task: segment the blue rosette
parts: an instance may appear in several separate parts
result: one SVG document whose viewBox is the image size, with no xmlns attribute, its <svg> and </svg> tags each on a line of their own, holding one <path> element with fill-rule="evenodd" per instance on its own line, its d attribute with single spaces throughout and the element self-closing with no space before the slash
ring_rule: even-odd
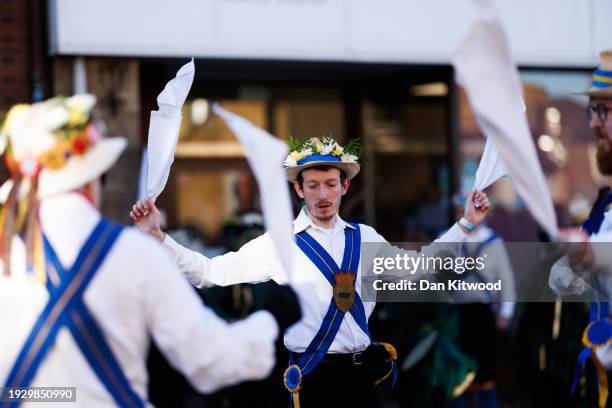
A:
<svg viewBox="0 0 612 408">
<path fill-rule="evenodd" d="M 289 392 L 294 393 L 298 392 L 301 387 L 302 378 L 302 372 L 300 368 L 297 364 L 293 364 L 288 366 L 285 371 L 283 377 L 283 381 L 286 388 Z"/>
<path fill-rule="evenodd" d="M 590 349 L 595 350 L 607 345 L 612 339 L 612 323 L 607 319 L 599 319 L 591 322 L 584 331 L 582 340 L 584 345 Z"/>
</svg>

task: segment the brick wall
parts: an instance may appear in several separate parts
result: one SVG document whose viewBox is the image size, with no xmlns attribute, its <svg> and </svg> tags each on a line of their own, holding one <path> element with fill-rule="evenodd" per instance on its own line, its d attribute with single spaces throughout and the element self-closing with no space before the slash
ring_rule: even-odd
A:
<svg viewBox="0 0 612 408">
<path fill-rule="evenodd" d="M 28 102 L 30 98 L 30 38 L 29 31 L 30 16 L 29 2 L 22 0 L 1 0 L 0 5 L 0 111 L 7 111 L 14 103 Z"/>
</svg>

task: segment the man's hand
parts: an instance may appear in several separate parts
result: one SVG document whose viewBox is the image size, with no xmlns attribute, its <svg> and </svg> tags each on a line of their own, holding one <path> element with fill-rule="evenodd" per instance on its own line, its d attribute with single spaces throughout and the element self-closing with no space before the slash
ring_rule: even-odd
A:
<svg viewBox="0 0 612 408">
<path fill-rule="evenodd" d="M 575 228 L 560 230 L 558 241 L 559 247 L 565 252 L 568 257 L 571 268 L 577 271 L 582 271 L 590 268 L 593 263 L 593 254 L 588 235 L 585 231 Z"/>
<path fill-rule="evenodd" d="M 483 221 L 487 214 L 490 206 L 490 203 L 486 194 L 483 192 L 475 190 L 468 195 L 465 206 L 464 214 L 464 218 L 473 225 L 477 226 Z"/>
<path fill-rule="evenodd" d="M 130 212 L 130 216 L 140 230 L 156 238 L 160 241 L 163 242 L 165 235 L 160 226 L 160 213 L 156 206 L 152 197 L 141 200 L 134 204 Z"/>
</svg>

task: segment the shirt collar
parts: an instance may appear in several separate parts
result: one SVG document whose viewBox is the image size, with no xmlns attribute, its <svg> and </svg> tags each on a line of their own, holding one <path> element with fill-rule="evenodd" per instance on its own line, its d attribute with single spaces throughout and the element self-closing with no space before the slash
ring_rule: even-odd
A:
<svg viewBox="0 0 612 408">
<path fill-rule="evenodd" d="M 312 220 L 309 216 L 306 207 L 303 207 L 300 212 L 297 218 L 293 222 L 293 234 L 296 234 L 305 230 L 310 227 L 314 227 L 315 225 Z M 350 224 L 346 222 L 338 215 L 336 215 L 336 223 L 335 225 L 344 230 L 347 227 L 354 229 L 355 227 Z"/>
</svg>

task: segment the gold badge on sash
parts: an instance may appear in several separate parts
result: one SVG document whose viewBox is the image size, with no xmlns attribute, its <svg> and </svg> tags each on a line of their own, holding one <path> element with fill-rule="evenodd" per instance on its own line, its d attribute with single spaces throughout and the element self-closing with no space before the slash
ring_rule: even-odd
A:
<svg viewBox="0 0 612 408">
<path fill-rule="evenodd" d="M 333 291 L 334 300 L 339 310 L 345 313 L 351 309 L 355 299 L 355 284 L 356 274 L 351 272 L 343 272 L 342 271 L 334 273 L 335 283 Z"/>
</svg>

